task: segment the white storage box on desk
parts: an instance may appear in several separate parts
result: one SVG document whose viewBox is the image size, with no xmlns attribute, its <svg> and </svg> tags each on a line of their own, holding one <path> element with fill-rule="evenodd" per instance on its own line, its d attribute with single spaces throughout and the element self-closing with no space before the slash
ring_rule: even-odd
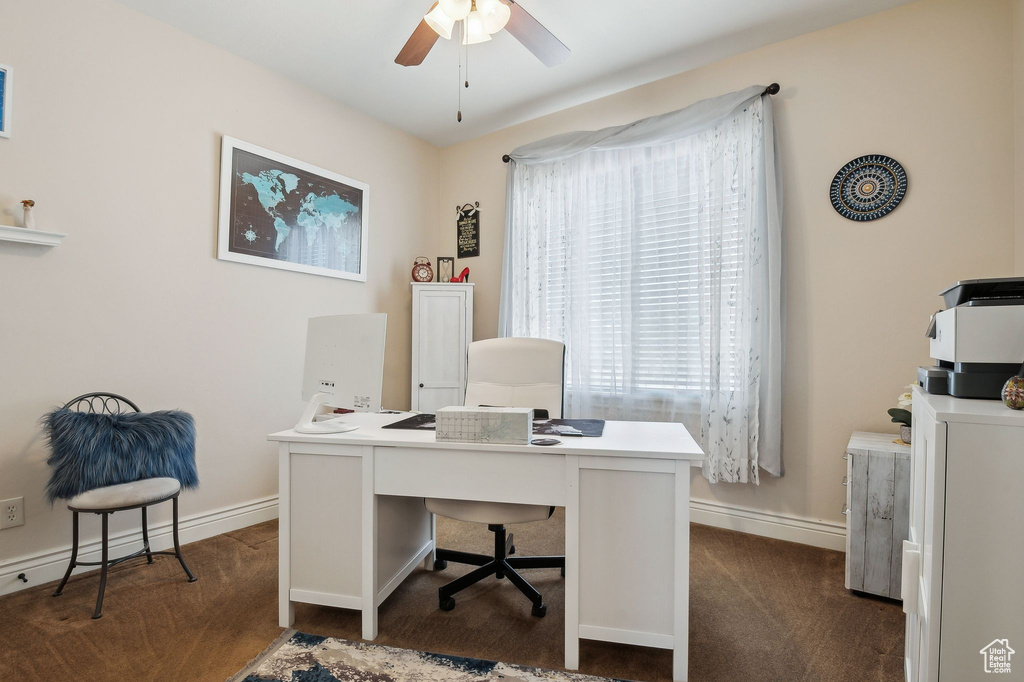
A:
<svg viewBox="0 0 1024 682">
<path fill-rule="evenodd" d="M 525 444 L 530 442 L 532 435 L 533 410 L 529 408 L 475 407 L 449 406 L 436 410 L 436 441 L 452 442 Z"/>
<path fill-rule="evenodd" d="M 843 481 L 847 488 L 847 501 L 843 512 L 847 518 L 846 565 L 845 586 L 849 589 L 901 600 L 901 581 L 903 541 L 907 539 L 909 530 L 910 446 L 901 442 L 898 435 L 860 432 L 854 432 L 846 448 L 847 474 Z"/>
</svg>

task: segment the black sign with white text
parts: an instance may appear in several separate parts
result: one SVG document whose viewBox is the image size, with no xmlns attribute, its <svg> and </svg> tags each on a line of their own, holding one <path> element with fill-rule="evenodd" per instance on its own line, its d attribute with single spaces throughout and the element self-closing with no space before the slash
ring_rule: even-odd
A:
<svg viewBox="0 0 1024 682">
<path fill-rule="evenodd" d="M 480 221 L 479 202 L 457 207 L 457 238 L 458 258 L 476 257 L 480 255 Z"/>
</svg>

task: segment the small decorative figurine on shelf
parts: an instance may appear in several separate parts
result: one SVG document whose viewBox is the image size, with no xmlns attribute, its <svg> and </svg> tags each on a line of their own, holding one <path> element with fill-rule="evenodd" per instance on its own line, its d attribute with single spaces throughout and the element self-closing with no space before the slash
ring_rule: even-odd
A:
<svg viewBox="0 0 1024 682">
<path fill-rule="evenodd" d="M 433 271 L 429 259 L 421 256 L 416 258 L 412 270 L 412 278 L 415 282 L 424 283 L 433 281 Z"/>
<path fill-rule="evenodd" d="M 912 423 L 912 389 L 914 384 L 906 386 L 907 390 L 898 397 L 898 406 L 895 408 L 890 408 L 887 412 L 890 417 L 892 422 L 900 424 L 900 439 L 907 444 L 911 443 Z"/>
<path fill-rule="evenodd" d="M 452 277 L 450 281 L 453 283 L 468 283 L 470 270 L 468 267 L 465 267 L 458 277 Z"/>
<path fill-rule="evenodd" d="M 1020 372 L 1015 376 L 1010 378 L 1005 384 L 1002 390 L 1001 395 L 1003 401 L 1006 406 L 1015 410 L 1020 410 L 1024 409 L 1024 365 L 1022 365 Z"/>
<path fill-rule="evenodd" d="M 28 229 L 32 230 L 36 229 L 34 221 L 33 208 L 35 204 L 35 201 L 30 199 L 20 201 L 23 207 L 23 226 Z"/>
</svg>

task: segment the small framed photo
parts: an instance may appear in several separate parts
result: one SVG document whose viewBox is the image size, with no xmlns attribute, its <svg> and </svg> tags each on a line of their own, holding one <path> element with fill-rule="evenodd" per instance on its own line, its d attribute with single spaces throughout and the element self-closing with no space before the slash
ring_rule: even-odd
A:
<svg viewBox="0 0 1024 682">
<path fill-rule="evenodd" d="M 0 63 L 0 137 L 10 138 L 11 134 L 11 124 L 12 90 L 13 72 L 11 67 Z"/>
<path fill-rule="evenodd" d="M 454 275 L 454 257 L 437 257 L 437 282 L 449 283 Z"/>
</svg>

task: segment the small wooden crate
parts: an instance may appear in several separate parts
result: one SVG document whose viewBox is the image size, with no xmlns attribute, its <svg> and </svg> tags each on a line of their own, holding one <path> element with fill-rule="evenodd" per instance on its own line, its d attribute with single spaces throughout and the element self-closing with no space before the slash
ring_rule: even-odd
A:
<svg viewBox="0 0 1024 682">
<path fill-rule="evenodd" d="M 846 563 L 845 586 L 849 589 L 897 599 L 901 598 L 902 546 L 909 533 L 910 446 L 901 442 L 898 435 L 854 432 L 846 449 L 847 474 L 843 481 L 846 488 L 846 503 L 842 511 L 846 518 Z"/>
</svg>

